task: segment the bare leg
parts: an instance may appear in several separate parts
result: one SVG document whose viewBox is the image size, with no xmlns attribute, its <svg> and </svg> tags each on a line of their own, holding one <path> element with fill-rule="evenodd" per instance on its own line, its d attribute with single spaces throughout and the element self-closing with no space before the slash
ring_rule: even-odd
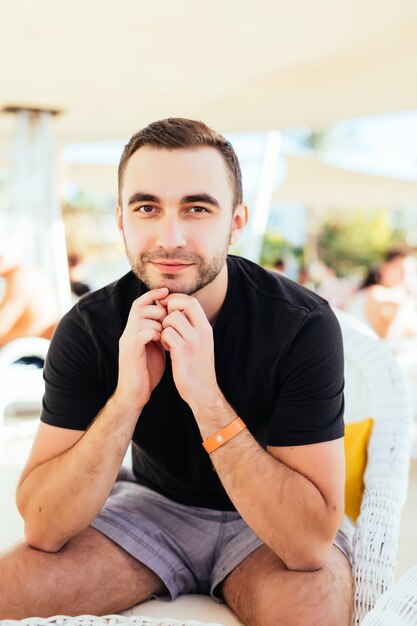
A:
<svg viewBox="0 0 417 626">
<path fill-rule="evenodd" d="M 244 560 L 240 565 L 227 576 L 222 585 L 221 591 L 226 602 L 246 626 L 349 626 L 351 622 L 353 599 L 353 590 L 351 570 L 349 563 L 342 553 L 333 545 L 324 568 L 314 572 L 296 572 L 287 570 L 282 561 L 266 546 L 261 546 Z"/>
<path fill-rule="evenodd" d="M 117 613 L 145 600 L 151 593 L 164 593 L 166 589 L 162 581 L 148 568 L 137 561 L 115 543 L 93 528 L 89 527 L 71 539 L 58 553 L 47 553 L 31 548 L 27 543 L 21 543 L 0 558 L 0 619 L 21 619 L 33 616 L 46 617 L 58 614 L 71 616 L 83 614 L 103 615 Z"/>
</svg>

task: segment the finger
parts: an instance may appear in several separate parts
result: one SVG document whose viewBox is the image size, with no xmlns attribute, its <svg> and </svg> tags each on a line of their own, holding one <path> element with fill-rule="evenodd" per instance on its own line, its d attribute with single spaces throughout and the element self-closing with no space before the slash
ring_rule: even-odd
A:
<svg viewBox="0 0 417 626">
<path fill-rule="evenodd" d="M 161 332 L 153 328 L 145 328 L 138 332 L 136 336 L 141 345 L 145 345 L 153 341 L 158 342 L 161 338 Z"/>
<path fill-rule="evenodd" d="M 131 337 L 133 336 L 142 330 L 146 329 L 151 328 L 158 331 L 158 332 L 162 332 L 162 323 L 156 320 L 146 319 L 139 318 L 141 319 L 136 319 L 124 333 L 125 337 Z"/>
<path fill-rule="evenodd" d="M 138 308 L 146 305 L 152 304 L 167 297 L 169 291 L 167 287 L 161 287 L 163 288 L 153 289 L 141 295 L 141 296 L 134 300 L 132 307 Z"/>
<path fill-rule="evenodd" d="M 136 318 L 140 313 L 141 309 L 147 306 L 155 306 L 153 302 L 157 302 L 161 298 L 166 297 L 168 289 L 164 287 L 165 288 L 151 290 L 134 300 L 130 309 L 128 320 L 131 324 L 131 320 Z"/>
<path fill-rule="evenodd" d="M 197 327 L 202 324 L 207 324 L 208 322 L 206 315 L 200 304 L 196 298 L 183 294 L 171 294 L 169 298 L 166 298 L 166 307 L 169 314 L 176 310 L 183 311 L 193 327 Z"/>
<path fill-rule="evenodd" d="M 164 307 L 157 305 L 147 305 L 140 309 L 139 313 L 142 318 L 147 319 L 151 319 L 161 321 L 167 316 L 167 311 Z"/>
<path fill-rule="evenodd" d="M 167 316 L 162 322 L 162 326 L 165 330 L 165 328 L 171 327 L 177 331 L 185 341 L 189 339 L 195 334 L 195 331 L 185 314 L 183 312 L 176 310 Z"/>
<path fill-rule="evenodd" d="M 142 319 L 140 323 L 140 327 L 139 332 L 143 329 L 152 328 L 160 332 L 163 330 L 162 325 L 159 321 L 155 320 L 147 319 Z"/>
<path fill-rule="evenodd" d="M 161 342 L 164 346 L 167 345 L 169 351 L 182 348 L 184 344 L 184 340 L 176 330 L 172 327 L 168 327 L 163 330 L 161 334 Z"/>
</svg>

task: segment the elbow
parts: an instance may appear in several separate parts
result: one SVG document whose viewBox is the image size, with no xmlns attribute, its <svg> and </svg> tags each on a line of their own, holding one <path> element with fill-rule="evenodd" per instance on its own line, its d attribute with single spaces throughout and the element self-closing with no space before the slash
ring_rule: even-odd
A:
<svg viewBox="0 0 417 626">
<path fill-rule="evenodd" d="M 44 552 L 49 553 L 57 553 L 66 543 L 53 537 L 50 533 L 46 534 L 31 528 L 31 526 L 25 523 L 25 539 L 27 544 L 34 549 Z"/>
<path fill-rule="evenodd" d="M 15 496 L 15 501 L 17 509 L 22 518 L 26 517 L 25 516 L 24 498 L 22 497 L 22 493 L 20 488 L 20 484 L 19 484 L 16 491 Z"/>
<path fill-rule="evenodd" d="M 312 572 L 320 570 L 324 566 L 325 560 L 314 557 L 309 558 L 308 556 L 304 555 L 300 558 L 288 559 L 286 563 L 287 568 L 289 571 L 304 572 Z"/>
<path fill-rule="evenodd" d="M 323 568 L 326 563 L 331 548 L 331 544 L 325 543 L 327 544 L 306 547 L 304 545 L 304 549 L 293 555 L 284 562 L 289 571 L 310 572 L 317 571 Z"/>
</svg>

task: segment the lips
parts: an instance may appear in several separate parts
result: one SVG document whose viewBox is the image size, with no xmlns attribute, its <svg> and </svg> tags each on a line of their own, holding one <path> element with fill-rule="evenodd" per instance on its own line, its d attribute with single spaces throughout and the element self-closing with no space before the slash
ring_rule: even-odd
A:
<svg viewBox="0 0 417 626">
<path fill-rule="evenodd" d="M 187 263 L 181 263 L 177 261 L 168 262 L 164 260 L 163 262 L 157 262 L 153 261 L 152 263 L 156 268 L 165 273 L 173 273 L 181 271 L 187 268 L 193 264 Z"/>
</svg>

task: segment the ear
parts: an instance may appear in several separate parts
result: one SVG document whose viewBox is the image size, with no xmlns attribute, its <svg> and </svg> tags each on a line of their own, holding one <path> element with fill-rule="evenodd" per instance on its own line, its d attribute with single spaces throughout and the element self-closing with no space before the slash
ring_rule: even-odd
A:
<svg viewBox="0 0 417 626">
<path fill-rule="evenodd" d="M 232 223 L 232 227 L 230 235 L 229 245 L 236 243 L 240 238 L 245 228 L 248 221 L 248 207 L 244 204 L 239 204 L 235 209 L 233 214 Z"/>
<path fill-rule="evenodd" d="M 117 227 L 121 234 L 122 232 L 123 234 L 123 213 L 122 208 L 118 203 L 116 206 L 116 219 Z"/>
</svg>

